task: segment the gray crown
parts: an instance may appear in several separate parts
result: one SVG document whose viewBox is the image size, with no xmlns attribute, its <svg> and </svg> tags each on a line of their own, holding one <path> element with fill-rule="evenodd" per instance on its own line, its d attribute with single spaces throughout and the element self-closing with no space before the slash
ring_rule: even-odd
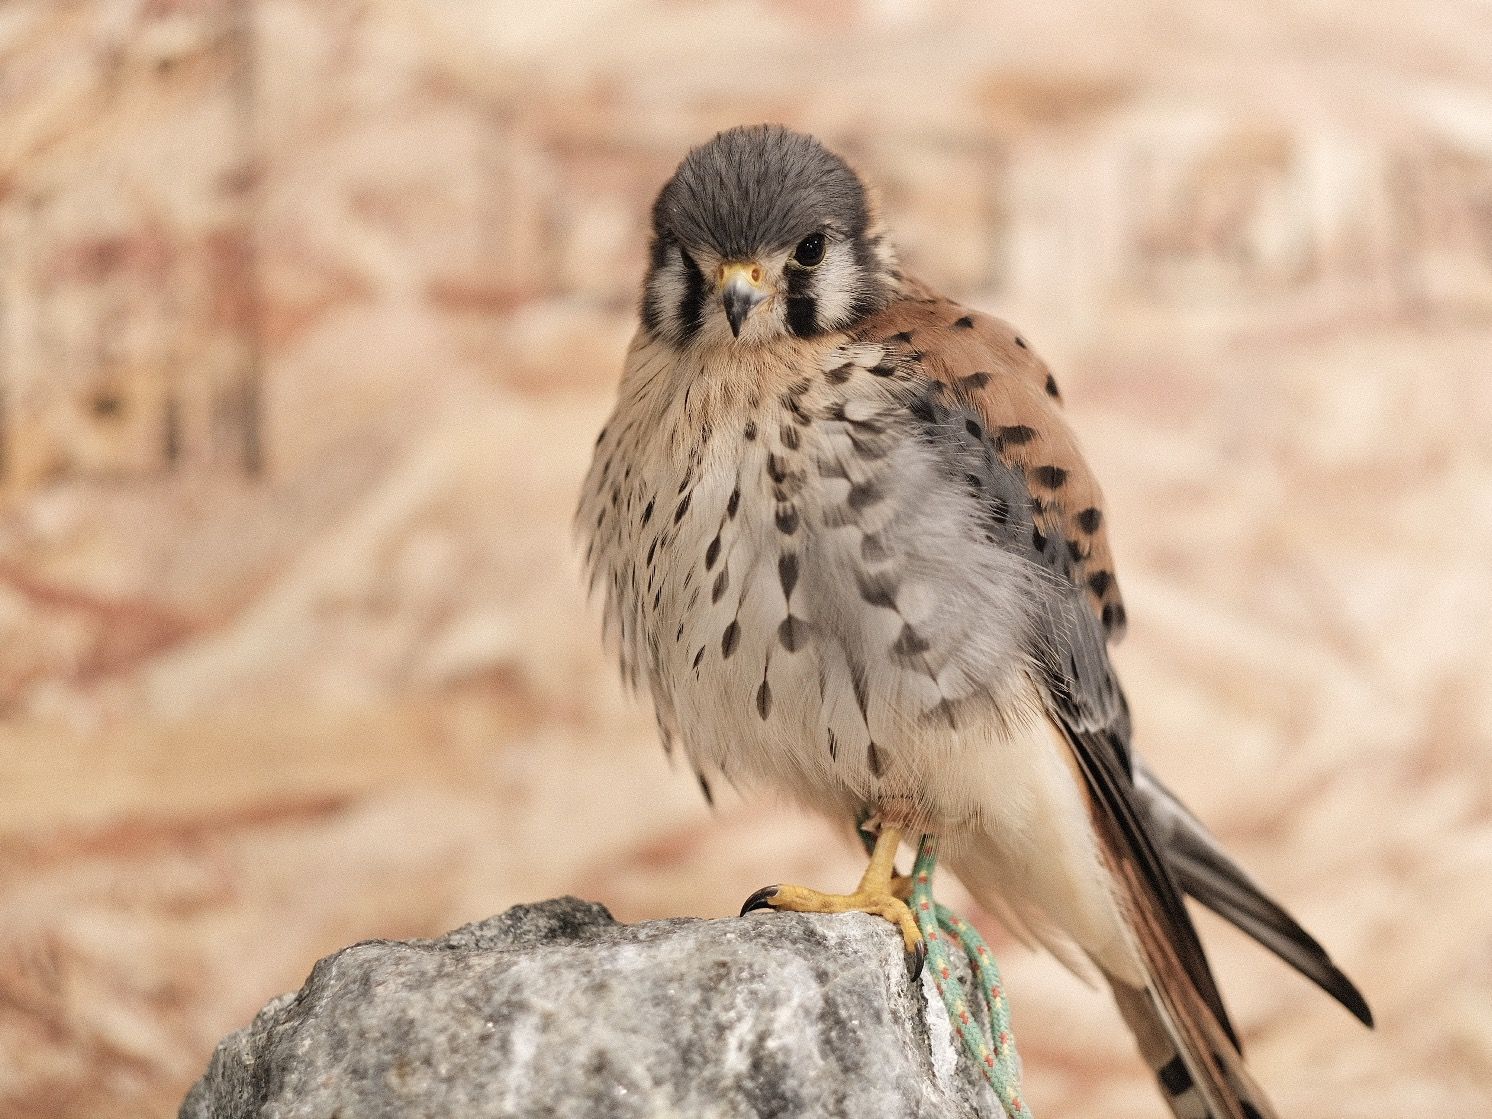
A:
<svg viewBox="0 0 1492 1119">
<path fill-rule="evenodd" d="M 727 259 L 741 259 L 790 245 L 828 224 L 852 238 L 862 236 L 870 219 L 864 187 L 847 164 L 812 137 L 772 124 L 732 127 L 690 151 L 659 195 L 652 214 L 656 236 L 690 246 L 709 247 Z"/>
</svg>

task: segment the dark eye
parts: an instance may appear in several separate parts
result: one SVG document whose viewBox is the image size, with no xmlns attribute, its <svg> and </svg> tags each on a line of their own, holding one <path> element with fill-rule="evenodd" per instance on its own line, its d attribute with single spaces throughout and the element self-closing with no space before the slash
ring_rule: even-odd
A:
<svg viewBox="0 0 1492 1119">
<path fill-rule="evenodd" d="M 806 268 L 811 268 L 819 264 L 825 255 L 826 245 L 825 237 L 820 233 L 815 233 L 803 239 L 797 246 L 793 255 L 793 260 L 799 265 Z"/>
</svg>

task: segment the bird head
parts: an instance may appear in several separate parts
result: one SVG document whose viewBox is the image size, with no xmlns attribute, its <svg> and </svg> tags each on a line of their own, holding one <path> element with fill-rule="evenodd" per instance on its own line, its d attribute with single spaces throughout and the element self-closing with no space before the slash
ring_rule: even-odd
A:
<svg viewBox="0 0 1492 1119">
<path fill-rule="evenodd" d="M 813 138 L 775 124 L 731 128 L 690 151 L 658 196 L 653 209 L 653 240 L 643 298 L 644 327 L 679 346 L 703 342 L 754 346 L 784 335 L 808 337 L 845 328 L 884 306 L 894 285 L 895 259 L 888 241 L 878 230 L 866 189 L 851 167 Z"/>
</svg>

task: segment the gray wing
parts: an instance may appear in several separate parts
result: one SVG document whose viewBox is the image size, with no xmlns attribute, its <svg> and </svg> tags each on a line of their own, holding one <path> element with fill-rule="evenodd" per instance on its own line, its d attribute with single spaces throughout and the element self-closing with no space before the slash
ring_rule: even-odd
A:
<svg viewBox="0 0 1492 1119">
<path fill-rule="evenodd" d="M 1115 818 L 1164 911 L 1186 969 L 1225 1029 L 1232 1032 L 1202 947 L 1182 900 L 1183 892 L 1213 910 L 1327 992 L 1366 1025 L 1372 1025 L 1372 1013 L 1360 992 L 1305 929 L 1258 887 L 1187 808 L 1149 770 L 1133 751 L 1128 707 L 1108 656 L 1106 633 L 1075 581 L 1076 553 L 1059 528 L 1048 520 L 1045 531 L 1037 527 L 1037 502 L 1019 469 L 1003 461 L 987 436 L 976 436 L 980 414 L 976 404 L 951 389 L 933 393 L 924 417 L 938 442 L 947 448 L 950 464 L 983 499 L 985 531 L 991 542 L 1020 555 L 1052 576 L 1045 629 L 1029 651 L 1038 667 L 1051 713 L 1069 736 L 1102 801 Z"/>
<path fill-rule="evenodd" d="M 1109 660 L 1103 627 L 1073 578 L 1075 558 L 1059 528 L 1049 523 L 1045 530 L 1038 527 L 1036 501 L 1022 473 L 1001 459 L 975 402 L 945 385 L 930 392 L 924 410 L 929 437 L 946 452 L 949 469 L 957 472 L 982 500 L 982 528 L 990 542 L 1022 556 L 1047 574 L 1046 621 L 1031 637 L 1027 651 L 1041 684 L 1049 714 L 1068 738 L 1094 796 L 1113 825 L 1126 857 L 1134 863 L 1153 901 L 1167 937 L 1193 986 L 1236 1048 L 1237 1041 L 1201 943 L 1165 854 L 1154 835 L 1132 778 L 1129 715 L 1122 691 Z"/>
</svg>

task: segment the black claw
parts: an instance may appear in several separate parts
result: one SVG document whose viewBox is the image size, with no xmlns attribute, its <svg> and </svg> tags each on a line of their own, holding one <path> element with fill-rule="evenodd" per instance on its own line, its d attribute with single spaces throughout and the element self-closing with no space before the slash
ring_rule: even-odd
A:
<svg viewBox="0 0 1492 1119">
<path fill-rule="evenodd" d="M 909 979 L 915 984 L 919 978 L 925 963 L 927 952 L 926 941 L 919 940 L 914 950 L 906 954 Z"/>
<path fill-rule="evenodd" d="M 758 909 L 771 909 L 771 900 L 780 892 L 780 885 L 771 885 L 758 890 L 749 897 L 741 908 L 740 916 L 744 916 L 748 913 Z"/>
</svg>

